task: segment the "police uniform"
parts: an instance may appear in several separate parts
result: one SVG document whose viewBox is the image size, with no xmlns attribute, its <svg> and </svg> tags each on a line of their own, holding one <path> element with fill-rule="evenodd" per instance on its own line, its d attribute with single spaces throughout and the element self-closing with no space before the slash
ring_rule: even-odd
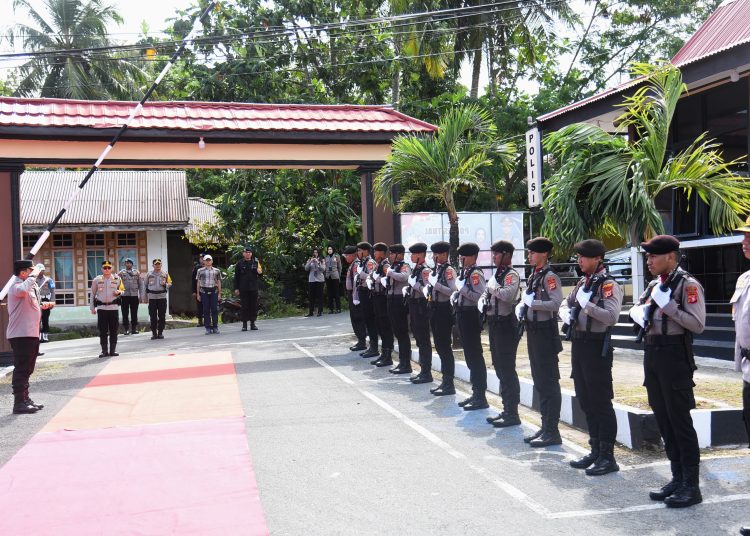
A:
<svg viewBox="0 0 750 536">
<path fill-rule="evenodd" d="M 134 334 L 138 333 L 138 309 L 144 289 L 143 282 L 140 272 L 136 269 L 132 267 L 134 263 L 133 259 L 128 258 L 123 262 L 131 264 L 131 270 L 126 268 L 118 272 L 125 290 L 120 297 L 121 299 L 122 316 L 125 335 Z"/>
<path fill-rule="evenodd" d="M 148 306 L 152 336 L 151 339 L 164 339 L 163 332 L 166 321 L 167 298 L 168 290 L 172 284 L 171 277 L 168 272 L 161 270 L 161 259 L 154 259 L 152 262 L 153 269 L 147 273 L 144 284 L 145 286 L 145 292 L 148 298 Z M 156 266 L 159 266 L 159 271 L 155 270 Z"/>
<path fill-rule="evenodd" d="M 431 271 L 423 262 L 415 266 L 408 281 L 411 289 L 408 295 L 408 308 L 410 324 L 419 353 L 420 373 L 410 378 L 411 382 L 417 384 L 433 382 L 432 371 L 432 348 L 430 334 L 430 321 L 427 296 L 426 298 L 423 291 L 429 284 L 427 279 Z M 426 253 L 428 245 L 420 242 L 410 246 L 409 251 L 413 254 Z"/>
<path fill-rule="evenodd" d="M 472 396 L 458 404 L 466 411 L 489 408 L 486 398 L 487 380 L 487 374 L 481 341 L 481 325 L 480 314 L 477 305 L 485 290 L 486 284 L 482 270 L 475 263 L 463 267 L 456 283 L 458 289 L 454 299 L 458 327 L 463 345 L 465 360 L 470 372 L 470 379 L 472 386 Z M 456 250 L 461 257 L 476 257 L 479 252 L 479 246 L 474 243 L 464 243 Z"/>
<path fill-rule="evenodd" d="M 437 387 L 430 390 L 433 395 L 438 396 L 455 394 L 454 378 L 455 372 L 455 360 L 452 348 L 452 330 L 454 322 L 450 298 L 456 290 L 457 273 L 447 260 L 444 264 L 436 264 L 435 269 L 429 273 L 427 278 L 430 315 L 430 323 L 434 344 L 441 361 L 442 383 Z M 449 243 L 444 241 L 433 243 L 430 248 L 433 253 L 447 253 L 450 249 Z"/>
<path fill-rule="evenodd" d="M 324 256 L 325 270 L 325 280 L 328 308 L 330 314 L 341 312 L 340 289 L 340 279 L 342 271 L 342 264 L 340 255 L 336 253 Z M 325 250 L 333 246 L 329 244 Z"/>
<path fill-rule="evenodd" d="M 54 305 L 55 301 L 55 284 L 54 280 L 44 274 L 45 269 L 44 265 L 40 264 L 37 267 L 41 273 L 37 277 L 36 282 L 39 292 L 41 303 L 49 303 Z M 49 331 L 49 318 L 51 313 L 52 307 L 48 307 L 41 310 L 41 326 L 39 338 L 41 343 L 45 343 L 49 341 L 48 335 Z"/>
<path fill-rule="evenodd" d="M 572 340 L 572 374 L 576 396 L 586 417 L 591 453 L 569 463 L 573 468 L 586 469 L 586 475 L 598 476 L 620 470 L 614 458 L 613 449 L 617 433 L 617 424 L 612 402 L 614 396 L 612 375 L 613 351 L 610 341 L 610 329 L 617 323 L 622 305 L 623 291 L 600 261 L 594 274 L 584 274 L 564 302 L 560 311 L 567 337 Z M 574 249 L 579 255 L 588 258 L 605 257 L 605 245 L 598 240 L 590 239 L 575 244 Z"/>
<path fill-rule="evenodd" d="M 388 301 L 386 289 L 382 282 L 387 282 L 385 273 L 390 267 L 390 263 L 387 256 L 388 248 L 386 244 L 381 242 L 373 245 L 373 250 L 382 252 L 384 256 L 377 264 L 374 272 L 370 274 L 372 303 L 378 332 L 380 336 L 382 344 L 380 356 L 370 363 L 379 367 L 392 365 L 392 352 L 394 345 L 394 336 L 388 312 Z"/>
<path fill-rule="evenodd" d="M 370 288 L 367 283 L 370 279 L 370 275 L 376 271 L 377 264 L 369 254 L 372 248 L 371 244 L 367 242 L 361 242 L 357 244 L 358 255 L 360 255 L 359 264 L 355 278 L 355 283 L 367 332 L 369 339 L 369 345 L 367 349 L 359 354 L 362 358 L 367 358 L 375 357 L 379 355 L 379 336 Z"/>
<path fill-rule="evenodd" d="M 218 325 L 218 303 L 221 290 L 221 271 L 212 265 L 205 265 L 196 272 L 197 287 L 203 308 L 204 327 L 207 335 L 212 334 L 219 334 Z M 213 261 L 210 255 L 204 256 L 204 262 Z"/>
<path fill-rule="evenodd" d="M 485 293 L 486 307 L 485 313 L 488 326 L 488 333 L 493 366 L 500 385 L 500 393 L 503 405 L 503 411 L 495 417 L 488 417 L 487 421 L 497 428 L 519 425 L 518 407 L 520 402 L 520 384 L 516 369 L 516 361 L 518 342 L 518 320 L 513 311 L 517 302 L 520 285 L 520 274 L 509 264 L 498 267 L 489 282 Z M 512 257 L 515 248 L 511 242 L 501 240 L 492 244 L 491 251 Z"/>
<path fill-rule="evenodd" d="M 538 433 L 524 439 L 533 447 L 544 447 L 562 443 L 558 428 L 561 404 L 560 376 L 558 353 L 563 350 L 557 324 L 557 314 L 563 298 L 560 278 L 546 265 L 533 271 L 528 281 L 527 289 L 522 295 L 523 301 L 519 304 L 520 308 L 519 320 L 525 323 L 525 327 L 531 372 L 534 385 L 540 396 L 541 428 Z M 550 253 L 553 247 L 552 242 L 542 236 L 526 242 L 527 250 L 540 253 Z"/>
<path fill-rule="evenodd" d="M 258 329 L 255 323 L 257 319 L 259 289 L 258 285 L 259 277 L 262 273 L 262 267 L 258 259 L 253 256 L 250 260 L 241 259 L 235 266 L 234 279 L 234 289 L 239 292 L 241 304 L 241 317 L 243 324 L 242 330 L 247 331 L 247 322 L 250 321 L 250 330 L 256 330 Z M 248 244 L 244 249 L 244 251 L 253 253 L 251 248 Z"/>
<path fill-rule="evenodd" d="M 343 252 L 345 256 L 354 256 L 352 261 L 347 268 L 345 279 L 345 286 L 346 296 L 348 303 L 350 320 L 353 331 L 357 339 L 357 343 L 350 347 L 350 351 L 364 351 L 367 347 L 366 339 L 367 335 L 366 327 L 362 313 L 362 308 L 359 296 L 359 288 L 356 281 L 357 271 L 360 265 L 359 259 L 356 256 L 357 246 L 349 245 L 345 247 Z"/>
<path fill-rule="evenodd" d="M 648 395 L 648 399 L 664 442 L 667 456 L 671 463 L 673 480 L 659 490 L 649 493 L 652 500 L 662 500 L 670 507 L 690 506 L 702 501 L 698 482 L 700 455 L 698 442 L 690 412 L 695 406 L 693 374 L 696 367 L 693 359 L 692 336 L 704 331 L 706 314 L 703 288 L 691 275 L 677 266 L 672 272 L 661 274 L 651 282 L 634 307 L 635 311 L 647 311 L 645 325 L 644 382 Z M 679 241 L 672 236 L 660 235 L 640 245 L 648 254 L 661 255 L 679 251 Z M 661 308 L 655 300 L 668 293 L 667 303 Z M 668 285 L 668 289 L 662 289 L 662 285 Z"/>
<path fill-rule="evenodd" d="M 99 357 L 114 356 L 120 355 L 116 352 L 118 336 L 119 313 L 120 305 L 120 296 L 124 289 L 122 281 L 118 274 L 111 272 L 112 264 L 108 261 L 104 261 L 101 269 L 110 268 L 110 276 L 98 275 L 92 280 L 90 296 L 90 311 L 97 314 L 97 323 L 99 332 L 101 351 Z"/>
<path fill-rule="evenodd" d="M 399 361 L 396 367 L 389 369 L 391 373 L 398 374 L 411 373 L 411 340 L 409 335 L 408 318 L 408 307 L 405 292 L 409 288 L 408 281 L 411 274 L 411 268 L 403 259 L 395 262 L 386 270 L 386 289 L 389 320 L 393 334 L 399 345 Z M 405 247 L 400 243 L 389 246 L 390 252 L 402 256 L 405 252 Z"/>
</svg>

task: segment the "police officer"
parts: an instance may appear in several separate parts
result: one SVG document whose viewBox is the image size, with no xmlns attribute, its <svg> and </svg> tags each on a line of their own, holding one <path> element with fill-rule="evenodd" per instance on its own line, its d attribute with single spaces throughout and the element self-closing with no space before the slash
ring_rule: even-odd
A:
<svg viewBox="0 0 750 536">
<path fill-rule="evenodd" d="M 218 300 L 221 293 L 221 271 L 217 268 L 213 266 L 213 260 L 211 255 L 204 255 L 204 266 L 198 270 L 196 275 L 198 294 L 198 300 L 203 304 L 203 310 L 204 324 L 206 331 L 206 335 L 212 334 L 219 334 L 218 323 Z"/>
<path fill-rule="evenodd" d="M 646 262 L 649 272 L 655 277 L 631 311 L 631 316 L 643 331 L 645 343 L 644 362 L 644 385 L 671 464 L 672 480 L 660 489 L 649 493 L 651 500 L 664 501 L 668 507 L 686 507 L 703 501 L 699 487 L 699 469 L 700 455 L 696 431 L 693 426 L 690 410 L 695 408 L 693 373 L 696 368 L 693 357 L 692 336 L 704 330 L 706 313 L 703 288 L 690 274 L 680 268 L 679 242 L 674 236 L 658 235 L 649 241 L 641 243 L 641 247 L 646 253 Z"/>
<path fill-rule="evenodd" d="M 168 290 L 172 284 L 171 277 L 168 272 L 162 270 L 162 260 L 157 258 L 152 260 L 152 270 L 148 272 L 144 283 L 145 291 L 148 301 L 148 306 L 150 321 L 150 326 L 152 334 L 151 340 L 164 338 L 163 333 L 166 321 L 167 297 Z"/>
<path fill-rule="evenodd" d="M 528 261 L 533 267 L 533 271 L 528 280 L 527 290 L 522 293 L 522 300 L 516 308 L 519 321 L 524 322 L 527 335 L 527 343 L 533 383 L 540 396 L 540 406 L 542 425 L 539 431 L 523 440 L 533 447 L 546 447 L 563 443 L 558 429 L 561 404 L 560 377 L 558 361 L 558 355 L 562 347 L 557 325 L 557 314 L 563 298 L 560 278 L 550 268 L 549 259 L 553 245 L 551 241 L 543 236 L 527 241 Z"/>
<path fill-rule="evenodd" d="M 589 239 L 575 244 L 574 248 L 578 256 L 578 264 L 583 275 L 562 305 L 559 313 L 563 323 L 563 329 L 572 341 L 572 375 L 577 399 L 586 417 L 591 452 L 569 463 L 573 468 L 584 469 L 588 476 L 599 476 L 619 470 L 613 451 L 617 430 L 617 423 L 612 401 L 614 395 L 612 374 L 613 352 L 610 342 L 610 330 L 618 321 L 624 292 L 607 271 L 604 265 L 605 246 L 600 240 Z"/>
<path fill-rule="evenodd" d="M 242 331 L 247 331 L 249 321 L 251 330 L 257 330 L 256 322 L 257 318 L 258 302 L 258 281 L 259 277 L 262 273 L 262 267 L 259 261 L 254 257 L 251 245 L 244 246 L 243 257 L 235 266 L 234 279 L 234 294 L 240 297 L 242 309 L 241 311 L 243 324 Z"/>
<path fill-rule="evenodd" d="M 125 288 L 118 274 L 112 274 L 113 268 L 110 261 L 104 260 L 101 266 L 103 273 L 94 278 L 91 285 L 90 310 L 92 314 L 96 314 L 100 340 L 101 351 L 99 358 L 119 355 L 116 351 L 118 332 L 120 301 L 120 297 Z"/>
<path fill-rule="evenodd" d="M 201 253 L 199 256 L 198 261 L 194 265 L 191 276 L 191 288 L 192 296 L 195 301 L 196 307 L 196 315 L 198 319 L 197 327 L 203 327 L 203 314 L 202 305 L 198 298 L 197 280 L 196 278 L 198 270 L 204 265 L 203 260 L 205 254 Z"/>
<path fill-rule="evenodd" d="M 41 329 L 39 337 L 41 343 L 49 342 L 48 336 L 49 330 L 49 318 L 55 303 L 55 283 L 53 279 L 45 275 L 45 266 L 39 263 L 36 267 L 38 274 L 36 278 L 36 282 L 39 292 L 41 303 L 46 303 L 50 305 L 42 308 L 41 315 Z"/>
<path fill-rule="evenodd" d="M 125 291 L 120 295 L 124 330 L 124 335 L 134 334 L 138 333 L 138 308 L 144 291 L 144 287 L 140 272 L 134 268 L 134 261 L 130 258 L 126 258 L 124 262 L 125 268 L 119 272 L 119 276 L 123 283 Z"/>
<path fill-rule="evenodd" d="M 333 314 L 335 304 L 335 313 L 341 313 L 340 290 L 340 280 L 342 269 L 341 257 L 335 252 L 332 244 L 328 244 L 326 250 L 326 255 L 323 260 L 325 264 L 325 279 L 327 299 L 329 314 Z"/>
<path fill-rule="evenodd" d="M 359 264 L 355 278 L 355 283 L 367 332 L 369 339 L 369 345 L 367 349 L 359 354 L 362 358 L 368 358 L 379 356 L 379 335 L 377 327 L 370 288 L 368 286 L 368 281 L 370 281 L 369 286 L 373 286 L 369 275 L 375 272 L 377 264 L 369 254 L 373 246 L 369 243 L 364 241 L 357 244 L 357 255 L 359 260 Z"/>
<path fill-rule="evenodd" d="M 357 246 L 347 245 L 343 252 L 344 257 L 348 264 L 345 284 L 347 300 L 349 304 L 349 310 L 350 320 L 354 334 L 357 338 L 357 343 L 350 347 L 350 351 L 361 351 L 367 349 L 366 339 L 367 333 L 362 311 L 362 307 L 359 296 L 359 287 L 356 282 L 357 270 L 360 265 L 357 255 Z"/>
<path fill-rule="evenodd" d="M 453 297 L 459 331 L 463 345 L 466 363 L 470 371 L 470 379 L 472 386 L 472 395 L 457 404 L 467 411 L 489 408 L 486 398 L 487 374 L 481 341 L 481 325 L 480 314 L 477 305 L 485 290 L 486 284 L 482 270 L 476 264 L 479 248 L 476 243 L 467 242 L 461 245 L 457 251 L 460 258 L 462 269 L 456 283 L 457 290 Z"/>
<path fill-rule="evenodd" d="M 520 286 L 520 275 L 512 266 L 512 259 L 515 248 L 510 241 L 501 240 L 492 244 L 491 248 L 493 263 L 497 269 L 488 282 L 485 298 L 481 303 L 486 315 L 491 355 L 494 369 L 500 383 L 500 392 L 504 410 L 495 417 L 488 417 L 486 421 L 499 428 L 520 425 L 521 423 L 518 413 L 520 398 L 520 385 L 516 369 L 516 358 L 519 339 L 517 335 L 518 329 L 518 321 L 514 312 Z"/>
<path fill-rule="evenodd" d="M 410 246 L 411 260 L 415 265 L 409 280 L 411 291 L 408 295 L 408 306 L 410 325 L 419 353 L 420 372 L 416 375 L 410 377 L 410 381 L 415 384 L 429 383 L 433 382 L 432 371 L 432 348 L 430 334 L 430 319 L 427 299 L 423 290 L 429 286 L 428 279 L 431 270 L 425 264 L 426 260 L 427 244 L 420 242 Z"/>
<path fill-rule="evenodd" d="M 371 273 L 369 286 L 371 290 L 372 301 L 377 327 L 382 343 L 381 354 L 370 363 L 379 367 L 389 366 L 393 364 L 392 357 L 392 352 L 394 344 L 394 337 L 388 313 L 388 304 L 385 284 L 387 283 L 386 270 L 390 268 L 390 263 L 387 256 L 388 247 L 385 243 L 379 242 L 373 245 L 373 260 L 377 263 L 375 270 Z"/>
<path fill-rule="evenodd" d="M 388 371 L 395 374 L 412 373 L 411 360 L 411 342 L 408 325 L 408 307 L 406 299 L 405 289 L 409 288 L 408 281 L 411 274 L 410 266 L 404 261 L 405 247 L 401 244 L 394 244 L 389 247 L 389 260 L 390 266 L 385 270 L 388 314 L 392 331 L 399 345 L 399 363 Z"/>
<path fill-rule="evenodd" d="M 448 258 L 451 245 L 443 240 L 430 245 L 436 268 L 427 277 L 430 314 L 430 325 L 436 350 L 441 360 L 442 381 L 439 386 L 430 390 L 433 395 L 440 396 L 455 394 L 454 378 L 455 368 L 455 359 L 453 354 L 451 337 L 453 324 L 453 314 L 450 298 L 456 290 L 456 283 L 457 275 L 456 271 L 449 263 Z"/>
</svg>

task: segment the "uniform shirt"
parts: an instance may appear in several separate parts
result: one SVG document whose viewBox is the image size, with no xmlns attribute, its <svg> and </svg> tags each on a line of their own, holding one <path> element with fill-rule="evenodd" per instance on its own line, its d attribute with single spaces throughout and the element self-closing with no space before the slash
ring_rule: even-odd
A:
<svg viewBox="0 0 750 536">
<path fill-rule="evenodd" d="M 592 295 L 590 300 L 584 308 L 578 314 L 575 330 L 582 332 L 588 331 L 598 333 L 606 332 L 608 328 L 616 324 L 620 314 L 623 296 L 623 289 L 611 278 L 598 285 L 596 295 Z M 578 282 L 561 307 L 561 309 L 572 309 L 577 305 L 576 296 L 578 290 L 586 285 L 592 276 L 583 276 Z M 606 275 L 606 270 L 603 268 L 594 274 L 599 277 Z"/>
<path fill-rule="evenodd" d="M 697 334 L 702 333 L 705 327 L 705 321 L 706 315 L 704 293 L 702 286 L 688 273 L 679 268 L 677 273 L 682 273 L 683 277 L 672 293 L 669 303 L 662 309 L 653 303 L 654 308 L 649 329 L 646 335 L 681 335 L 688 331 Z M 646 304 L 653 304 L 649 292 L 656 284 L 660 284 L 661 280 L 657 278 L 650 283 L 648 288 L 641 296 L 639 302 L 644 303 L 645 296 L 650 296 L 645 301 Z M 667 329 L 665 334 L 662 330 L 662 325 L 665 314 L 667 318 Z"/>
<path fill-rule="evenodd" d="M 437 302 L 448 302 L 452 293 L 456 291 L 456 286 L 457 272 L 449 263 L 445 263 L 437 267 L 437 276 L 438 280 L 432 288 L 432 301 Z"/>
<path fill-rule="evenodd" d="M 403 297 L 403 289 L 408 286 L 408 280 L 411 274 L 411 268 L 405 261 L 398 261 L 388 269 L 386 276 L 388 281 L 387 294 L 391 296 Z"/>
<path fill-rule="evenodd" d="M 305 270 L 308 271 L 308 283 L 324 282 L 325 278 L 325 264 L 323 260 L 319 258 L 311 258 L 305 265 Z"/>
<path fill-rule="evenodd" d="M 506 267 L 499 267 L 493 276 L 498 285 L 494 288 L 488 289 L 490 300 L 489 306 L 487 312 L 487 317 L 496 316 L 507 316 L 512 314 L 516 303 L 520 286 L 520 274 L 511 266 Z"/>
<path fill-rule="evenodd" d="M 360 291 L 364 288 L 364 290 L 367 290 L 367 281 L 369 278 L 370 274 L 374 273 L 377 267 L 377 264 L 373 258 L 369 256 L 359 260 L 359 277 L 357 281 Z"/>
<path fill-rule="evenodd" d="M 39 290 L 39 295 L 42 301 L 55 302 L 55 283 L 53 279 L 42 274 L 41 274 L 36 278 L 36 283 Z"/>
<path fill-rule="evenodd" d="M 168 272 L 162 270 L 158 271 L 148 271 L 145 281 L 146 292 L 149 300 L 156 299 L 167 299 L 167 290 L 172 286 L 172 281 Z"/>
<path fill-rule="evenodd" d="M 235 265 L 234 280 L 234 286 L 235 290 L 246 291 L 258 291 L 258 278 L 262 270 L 259 261 L 254 257 L 249 260 L 242 259 Z"/>
<path fill-rule="evenodd" d="M 143 282 L 140 276 L 140 272 L 134 269 L 130 270 L 124 269 L 119 272 L 119 274 L 125 289 L 121 296 L 136 296 L 140 297 L 143 293 Z"/>
<path fill-rule="evenodd" d="M 17 276 L 13 276 L 13 280 L 7 297 L 8 319 L 6 334 L 7 339 L 22 337 L 33 337 L 39 339 L 41 312 L 39 290 L 36 282 L 36 278 L 30 277 L 24 280 Z"/>
<path fill-rule="evenodd" d="M 373 281 L 372 290 L 372 295 L 386 295 L 386 287 L 382 285 L 381 278 L 386 278 L 386 269 L 390 268 L 390 264 L 387 257 L 377 263 L 377 266 L 374 273 L 370 275 Z M 383 281 L 387 282 L 387 280 L 383 280 Z"/>
<path fill-rule="evenodd" d="M 112 274 L 109 278 L 101 274 L 92 279 L 90 298 L 90 309 L 92 312 L 96 310 L 119 310 L 120 305 L 114 302 L 119 296 L 116 291 L 122 292 L 124 288 L 122 281 L 118 274 Z M 102 303 L 96 306 L 96 300 Z"/>
<path fill-rule="evenodd" d="M 529 281 L 529 285 L 532 289 L 536 285 L 533 302 L 527 311 L 526 320 L 533 322 L 542 322 L 551 320 L 556 318 L 560 306 L 563 300 L 562 287 L 560 279 L 554 272 L 550 270 L 545 273 L 541 282 L 536 286 L 537 279 L 541 276 L 542 272 L 550 266 L 547 265 L 540 270 L 535 270 Z"/>
<path fill-rule="evenodd" d="M 324 258 L 325 266 L 325 278 L 328 279 L 339 280 L 341 275 L 342 269 L 342 265 L 340 257 L 337 253 L 332 255 L 328 255 Z"/>
<path fill-rule="evenodd" d="M 740 276 L 737 282 L 735 292 L 731 299 L 733 318 L 735 322 L 736 335 L 735 350 L 735 370 L 742 373 L 744 382 L 750 382 L 750 360 L 741 355 L 741 348 L 750 349 L 750 290 L 750 270 Z"/>
<path fill-rule="evenodd" d="M 411 300 L 424 300 L 426 299 L 423 293 L 423 289 L 429 286 L 428 278 L 431 271 L 427 266 L 423 264 L 415 265 L 415 266 L 412 272 L 412 277 L 414 277 L 414 283 L 410 297 Z"/>
<path fill-rule="evenodd" d="M 465 280 L 465 284 L 459 291 L 457 305 L 460 307 L 475 307 L 484 292 L 486 287 L 486 283 L 483 272 L 475 264 L 468 267 L 464 267 L 460 278 Z"/>
<path fill-rule="evenodd" d="M 204 266 L 197 271 L 196 278 L 199 289 L 205 288 L 208 289 L 213 289 L 217 287 L 221 277 L 221 272 L 218 268 L 211 266 L 212 267 Z"/>
</svg>

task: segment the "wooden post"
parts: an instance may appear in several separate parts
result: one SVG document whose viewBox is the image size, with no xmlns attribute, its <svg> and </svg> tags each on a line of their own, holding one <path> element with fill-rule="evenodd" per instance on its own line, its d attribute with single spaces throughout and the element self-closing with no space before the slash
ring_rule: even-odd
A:
<svg viewBox="0 0 750 536">
<path fill-rule="evenodd" d="M 7 243 L 10 247 L 4 247 L 0 255 L 0 277 L 7 278 L 13 273 L 13 261 L 22 257 L 21 225 L 20 218 L 20 176 L 24 169 L 23 165 L 3 164 L 0 168 L 0 236 L 9 237 Z M 13 360 L 10 344 L 6 338 L 6 331 L 8 320 L 7 299 L 0 304 L 0 365 L 7 365 L 12 364 Z"/>
</svg>

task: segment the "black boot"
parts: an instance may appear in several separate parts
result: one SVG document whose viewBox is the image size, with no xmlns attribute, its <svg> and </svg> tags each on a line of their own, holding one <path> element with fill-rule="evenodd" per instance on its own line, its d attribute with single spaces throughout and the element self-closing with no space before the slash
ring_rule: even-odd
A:
<svg viewBox="0 0 750 536">
<path fill-rule="evenodd" d="M 397 366 L 388 371 L 395 374 L 404 374 L 411 373 L 412 371 L 410 358 L 407 356 L 402 356 L 400 352 L 399 358 L 399 362 Z"/>
<path fill-rule="evenodd" d="M 392 349 L 383 349 L 380 359 L 370 363 L 379 367 L 383 367 L 393 365 L 392 356 Z"/>
<path fill-rule="evenodd" d="M 19 394 L 14 394 L 14 401 L 13 414 L 29 414 L 36 413 L 39 409 L 34 405 L 26 401 L 23 393 Z"/>
<path fill-rule="evenodd" d="M 525 436 L 523 439 L 524 442 L 528 444 L 532 441 L 537 439 L 542 436 L 543 432 L 543 428 L 541 428 L 538 430 L 533 434 L 529 436 Z"/>
<path fill-rule="evenodd" d="M 101 348 L 102 350 L 98 357 L 100 358 L 107 357 L 109 354 L 108 350 L 106 346 L 102 346 Z"/>
<path fill-rule="evenodd" d="M 516 409 L 512 410 L 505 411 L 493 420 L 492 424 L 494 427 L 501 428 L 520 425 L 521 421 Z"/>
<path fill-rule="evenodd" d="M 155 330 L 152 330 L 152 335 L 151 340 L 156 340 L 157 338 L 157 334 Z M 202 327 L 202 323 L 201 325 L 198 327 Z"/>
<path fill-rule="evenodd" d="M 374 357 L 379 356 L 380 353 L 377 346 L 373 346 L 372 343 L 368 348 L 368 349 L 361 353 L 359 354 L 363 358 L 370 358 Z"/>
<path fill-rule="evenodd" d="M 691 506 L 702 502 L 702 497 L 699 485 L 699 466 L 683 466 L 683 477 L 681 485 L 675 492 L 663 500 L 666 506 L 672 508 L 682 508 Z"/>
<path fill-rule="evenodd" d="M 453 377 L 445 377 L 444 375 L 442 384 L 436 389 L 430 391 L 434 396 L 440 396 L 451 395 L 455 394 L 455 389 L 453 379 Z"/>
<path fill-rule="evenodd" d="M 421 372 L 418 374 L 409 378 L 410 382 L 414 384 L 418 384 L 429 383 L 433 382 L 433 378 L 430 372 L 425 372 L 424 367 Z"/>
<path fill-rule="evenodd" d="M 247 331 L 248 327 L 247 329 L 247 322 L 245 321 L 243 321 L 243 325 L 241 329 L 241 331 Z"/>
<path fill-rule="evenodd" d="M 468 403 L 463 406 L 464 411 L 470 411 L 484 409 L 490 408 L 485 396 L 479 395 L 475 395 Z"/>
<path fill-rule="evenodd" d="M 586 469 L 585 473 L 590 476 L 599 476 L 619 471 L 619 467 L 615 460 L 613 451 L 614 447 L 614 442 L 602 441 L 599 444 L 599 455 L 594 464 L 594 465 Z"/>
<path fill-rule="evenodd" d="M 590 452 L 582 457 L 569 462 L 570 466 L 577 469 L 585 469 L 592 465 L 599 457 L 600 451 L 600 446 L 598 438 L 590 438 L 589 443 L 591 450 Z"/>
<path fill-rule="evenodd" d="M 750 526 L 745 526 L 741 527 L 739 532 L 741 536 L 750 536 Z"/>
<path fill-rule="evenodd" d="M 473 393 L 471 396 L 457 403 L 457 404 L 459 407 L 463 407 L 470 403 L 474 400 L 475 397 Z"/>
<path fill-rule="evenodd" d="M 529 443 L 529 447 L 540 448 L 544 448 L 550 446 L 559 445 L 563 443 L 556 423 L 553 425 L 547 424 L 543 427 L 543 431 L 541 435 L 535 439 L 531 440 Z"/>
<path fill-rule="evenodd" d="M 119 356 L 119 353 L 116 352 L 116 346 L 117 345 L 113 344 L 111 346 L 110 344 L 110 349 L 109 356 L 116 357 L 114 356 Z"/>
<path fill-rule="evenodd" d="M 649 494 L 650 499 L 656 501 L 662 501 L 673 494 L 681 484 L 683 476 L 681 463 L 671 462 L 672 479 L 658 490 L 650 491 Z"/>
<path fill-rule="evenodd" d="M 29 394 L 28 387 L 24 392 L 24 400 L 27 404 L 35 407 L 39 410 L 43 409 L 45 405 L 35 403 L 34 401 L 30 399 Z"/>
<path fill-rule="evenodd" d="M 359 340 L 357 343 L 349 348 L 350 351 L 359 351 L 366 350 L 367 346 L 365 340 Z"/>
<path fill-rule="evenodd" d="M 250 329 L 253 330 L 258 330 L 258 328 L 255 323 L 255 321 L 251 321 L 251 324 Z"/>
</svg>

